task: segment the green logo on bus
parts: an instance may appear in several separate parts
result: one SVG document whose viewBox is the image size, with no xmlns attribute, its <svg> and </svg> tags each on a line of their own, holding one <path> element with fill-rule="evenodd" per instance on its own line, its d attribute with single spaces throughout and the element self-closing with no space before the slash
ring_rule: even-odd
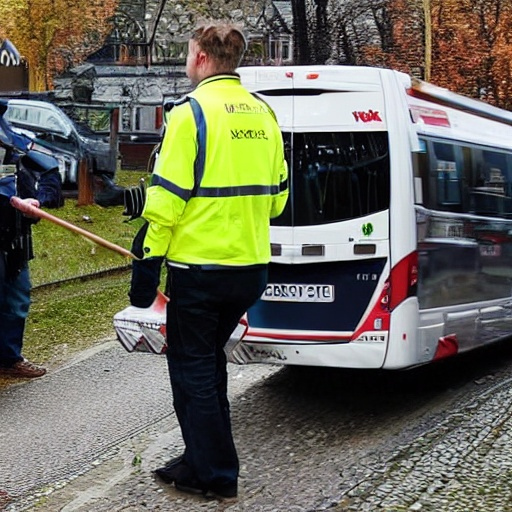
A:
<svg viewBox="0 0 512 512">
<path fill-rule="evenodd" d="M 373 226 L 371 223 L 367 223 L 362 225 L 362 232 L 364 236 L 370 236 L 373 232 Z"/>
</svg>

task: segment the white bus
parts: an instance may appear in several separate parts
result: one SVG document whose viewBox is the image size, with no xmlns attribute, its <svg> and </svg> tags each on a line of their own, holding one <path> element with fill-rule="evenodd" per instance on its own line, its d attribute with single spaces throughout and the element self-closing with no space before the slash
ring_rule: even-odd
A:
<svg viewBox="0 0 512 512">
<path fill-rule="evenodd" d="M 239 69 L 243 84 L 274 108 L 283 133 L 290 174 L 290 200 L 284 213 L 271 226 L 272 257 L 268 287 L 258 303 L 246 313 L 247 331 L 230 359 L 235 362 L 338 367 L 400 369 L 439 360 L 512 335 L 512 113 L 413 79 L 395 70 L 341 66 L 295 66 L 291 67 L 248 67 Z"/>
</svg>

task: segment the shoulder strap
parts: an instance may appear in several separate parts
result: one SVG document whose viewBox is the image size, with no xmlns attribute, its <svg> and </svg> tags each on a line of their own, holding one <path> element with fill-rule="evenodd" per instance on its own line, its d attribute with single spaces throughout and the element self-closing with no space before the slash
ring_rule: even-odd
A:
<svg viewBox="0 0 512 512">
<path fill-rule="evenodd" d="M 190 197 L 194 197 L 196 195 L 204 174 L 204 170 L 206 157 L 206 124 L 203 111 L 199 103 L 195 98 L 189 96 L 185 96 L 175 101 L 168 101 L 164 103 L 164 110 L 167 115 L 174 107 L 189 102 L 192 110 L 196 126 L 196 136 L 198 147 L 197 154 L 194 163 L 194 186 Z"/>
<path fill-rule="evenodd" d="M 204 174 L 206 155 L 206 140 L 207 133 L 206 128 L 206 124 L 203 111 L 198 101 L 194 98 L 190 97 L 189 99 L 196 125 L 198 150 L 194 164 L 194 185 L 191 197 L 196 195 Z"/>
</svg>

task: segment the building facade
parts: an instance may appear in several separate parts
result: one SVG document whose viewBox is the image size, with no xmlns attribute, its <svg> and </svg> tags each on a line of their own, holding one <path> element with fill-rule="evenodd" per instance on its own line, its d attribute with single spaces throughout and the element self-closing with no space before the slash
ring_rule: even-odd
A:
<svg viewBox="0 0 512 512">
<path fill-rule="evenodd" d="M 113 30 L 102 48 L 90 56 L 85 63 L 55 79 L 55 101 L 59 103 L 80 103 L 118 106 L 120 110 L 119 121 L 120 141 L 133 144 L 151 141 L 159 134 L 162 121 L 161 106 L 166 99 L 178 98 L 190 91 L 190 84 L 185 74 L 185 65 L 189 35 L 194 26 L 192 19 L 183 4 L 178 1 L 164 0 L 121 0 L 117 13 L 113 21 Z M 260 5 L 250 7 L 246 14 L 241 10 L 231 12 L 234 21 L 242 25 L 248 37 L 249 47 L 244 64 L 253 65 L 283 64 L 291 62 L 293 53 L 291 4 L 289 0 L 264 0 Z"/>
</svg>

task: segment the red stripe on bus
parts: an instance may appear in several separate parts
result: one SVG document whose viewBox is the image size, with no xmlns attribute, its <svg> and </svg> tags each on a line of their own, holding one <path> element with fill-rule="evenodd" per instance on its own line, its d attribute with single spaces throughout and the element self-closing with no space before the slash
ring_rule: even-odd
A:
<svg viewBox="0 0 512 512">
<path fill-rule="evenodd" d="M 250 327 L 247 332 L 246 336 L 251 336 L 261 338 L 266 338 L 282 340 L 309 341 L 329 341 L 331 340 L 348 341 L 351 339 L 351 335 L 336 336 L 338 335 L 309 335 L 287 334 L 270 333 L 263 331 L 259 331 L 255 332 Z"/>
</svg>

